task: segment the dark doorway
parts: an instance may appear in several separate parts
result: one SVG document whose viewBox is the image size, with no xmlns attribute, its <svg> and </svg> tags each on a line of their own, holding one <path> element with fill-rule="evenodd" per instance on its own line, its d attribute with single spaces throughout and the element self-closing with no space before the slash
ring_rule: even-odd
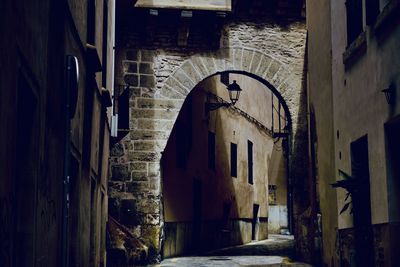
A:
<svg viewBox="0 0 400 267">
<path fill-rule="evenodd" d="M 259 222 L 259 215 L 258 217 L 259 211 L 259 205 L 257 204 L 253 204 L 253 211 L 252 228 L 252 240 L 257 240 L 257 230 Z"/>
<path fill-rule="evenodd" d="M 36 196 L 36 184 L 38 172 L 38 142 L 39 138 L 38 107 L 37 99 L 28 82 L 21 73 L 18 80 L 17 103 L 17 116 L 16 161 L 18 165 L 16 169 L 15 186 L 15 204 L 16 218 L 15 231 L 14 266 L 34 266 L 35 246 Z M 19 255 L 23 251 L 23 256 Z"/>
<path fill-rule="evenodd" d="M 368 150 L 368 140 L 366 135 L 351 144 L 351 158 L 352 174 L 353 178 L 357 180 L 357 189 L 353 194 L 353 219 L 355 235 L 355 240 L 356 260 L 357 266 L 369 266 L 374 260 L 373 236 L 371 218 L 370 191 L 369 163 Z"/>
<path fill-rule="evenodd" d="M 202 205 L 201 207 L 202 198 L 201 200 L 202 192 L 202 186 L 201 181 L 194 179 L 193 182 L 193 242 L 193 248 L 194 252 L 196 252 L 200 251 L 201 247 L 201 217 L 202 219 L 201 213 Z"/>
<path fill-rule="evenodd" d="M 400 203 L 400 119 L 397 119 L 395 122 L 386 124 L 385 128 L 386 132 L 387 170 L 388 180 L 387 178 L 388 184 L 389 210 L 389 217 L 390 221 L 400 222 L 400 209 L 399 211 Z"/>
<path fill-rule="evenodd" d="M 96 241 L 97 243 L 96 236 L 96 217 L 97 211 L 96 213 L 97 207 L 97 192 L 96 188 L 97 180 L 93 177 L 92 176 L 90 184 L 91 188 L 91 200 L 90 209 L 91 207 L 90 214 L 90 258 L 91 266 L 94 266 L 96 261 Z"/>
<path fill-rule="evenodd" d="M 72 154 L 70 157 L 70 164 L 69 168 L 70 178 L 70 186 L 69 190 L 70 196 L 69 223 L 68 221 L 69 243 L 69 267 L 77 266 L 79 262 L 78 257 L 79 257 L 78 228 L 77 226 L 79 222 L 79 188 L 78 184 L 79 178 L 79 162 Z"/>
</svg>

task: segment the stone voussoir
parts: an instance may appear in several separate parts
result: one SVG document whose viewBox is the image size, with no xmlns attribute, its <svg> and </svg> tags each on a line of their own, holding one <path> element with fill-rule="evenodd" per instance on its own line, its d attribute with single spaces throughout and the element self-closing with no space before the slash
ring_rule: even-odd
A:
<svg viewBox="0 0 400 267">
<path fill-rule="evenodd" d="M 264 74 L 268 69 L 271 63 L 272 59 L 271 57 L 264 55 L 263 55 L 260 61 L 259 66 L 258 66 L 256 71 L 255 74 L 260 77 L 263 77 Z"/>
<path fill-rule="evenodd" d="M 196 85 L 194 81 L 192 81 L 188 74 L 183 70 L 180 67 L 173 75 L 174 78 L 186 88 L 189 88 L 190 90 Z"/>
<path fill-rule="evenodd" d="M 201 61 L 205 69 L 207 70 L 206 73 L 205 77 L 207 77 L 216 73 L 217 72 L 215 64 L 213 60 L 212 59 L 213 57 L 211 53 L 203 54 L 203 55 L 204 56 L 200 57 L 200 61 Z"/>
<path fill-rule="evenodd" d="M 241 69 L 245 71 L 249 72 L 254 52 L 253 50 L 245 49 L 243 49 L 242 63 L 241 66 L 242 66 Z"/>
<path fill-rule="evenodd" d="M 186 96 L 189 92 L 192 89 L 190 88 L 189 88 L 180 83 L 173 75 L 166 80 L 165 85 L 167 85 L 175 91 L 179 93 L 184 96 Z"/>
<path fill-rule="evenodd" d="M 181 68 L 186 74 L 195 84 L 199 83 L 202 79 L 202 77 L 198 70 L 194 68 L 192 61 L 190 60 L 186 60 L 184 64 L 181 67 Z"/>
<path fill-rule="evenodd" d="M 233 65 L 234 69 L 239 70 L 243 69 L 242 68 L 242 61 L 243 49 L 234 49 L 233 54 Z"/>
<path fill-rule="evenodd" d="M 273 60 L 270 65 L 267 71 L 262 77 L 267 80 L 272 82 L 272 80 L 275 74 L 278 72 L 282 65 L 279 61 L 275 60 Z"/>
<path fill-rule="evenodd" d="M 209 76 L 210 74 L 206 67 L 204 65 L 202 61 L 201 56 L 193 56 L 191 59 L 192 63 L 194 67 L 200 74 L 202 78 Z"/>
<path fill-rule="evenodd" d="M 166 99 L 185 99 L 185 95 L 176 91 L 172 88 L 166 84 L 164 84 L 160 91 L 161 96 L 162 96 Z"/>
</svg>

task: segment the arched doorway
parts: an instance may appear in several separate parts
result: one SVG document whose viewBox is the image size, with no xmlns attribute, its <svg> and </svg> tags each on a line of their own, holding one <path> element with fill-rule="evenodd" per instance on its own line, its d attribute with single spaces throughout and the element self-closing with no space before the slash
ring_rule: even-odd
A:
<svg viewBox="0 0 400 267">
<path fill-rule="evenodd" d="M 162 156 L 162 179 L 164 231 L 164 240 L 163 253 L 165 257 L 203 252 L 223 247 L 247 243 L 253 240 L 267 239 L 269 233 L 280 233 L 281 228 L 289 232 L 289 217 L 292 199 L 288 197 L 291 190 L 288 184 L 288 139 L 291 132 L 291 117 L 287 106 L 279 92 L 269 83 L 256 75 L 243 71 L 222 71 L 208 77 L 195 86 L 187 97 L 181 109 Z M 229 99 L 225 86 L 235 80 L 243 89 L 239 102 L 234 106 L 226 107 L 213 111 L 207 110 L 206 102 L 221 103 Z"/>
</svg>

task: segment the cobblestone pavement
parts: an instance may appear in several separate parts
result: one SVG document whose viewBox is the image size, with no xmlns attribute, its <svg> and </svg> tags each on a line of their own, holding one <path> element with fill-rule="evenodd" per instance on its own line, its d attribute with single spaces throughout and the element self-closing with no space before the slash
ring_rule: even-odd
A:
<svg viewBox="0 0 400 267">
<path fill-rule="evenodd" d="M 291 262 L 286 258 L 278 256 L 215 256 L 213 257 L 191 257 L 173 258 L 165 260 L 161 264 L 156 266 L 165 267 L 212 267 L 216 266 L 221 267 L 239 267 L 243 266 L 260 267 L 266 266 L 277 267 L 285 266 L 292 267 L 311 267 L 311 265 L 300 263 Z"/>
<path fill-rule="evenodd" d="M 292 262 L 289 258 L 293 254 L 294 246 L 294 241 L 293 236 L 269 235 L 270 238 L 266 240 L 252 242 L 244 245 L 225 248 L 213 251 L 208 253 L 204 256 L 192 257 L 182 257 L 166 259 L 159 265 L 155 265 L 151 267 L 211 267 L 215 266 L 224 267 L 235 267 L 244 266 L 259 267 L 266 266 L 279 267 L 283 266 L 300 267 L 311 267 L 311 265 L 296 262 Z"/>
</svg>

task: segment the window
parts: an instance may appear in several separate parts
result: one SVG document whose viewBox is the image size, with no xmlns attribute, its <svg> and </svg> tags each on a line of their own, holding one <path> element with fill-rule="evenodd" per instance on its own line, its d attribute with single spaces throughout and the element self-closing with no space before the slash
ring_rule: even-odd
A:
<svg viewBox="0 0 400 267">
<path fill-rule="evenodd" d="M 231 143 L 231 176 L 233 177 L 237 177 L 237 144 Z"/>
<path fill-rule="evenodd" d="M 347 42 L 348 46 L 362 33 L 363 29 L 362 5 L 362 0 L 347 0 L 346 3 L 347 26 Z"/>
<path fill-rule="evenodd" d="M 252 142 L 248 140 L 248 182 L 249 184 L 253 184 L 253 144 Z"/>
<path fill-rule="evenodd" d="M 379 7 L 379 0 L 366 0 L 366 24 L 368 25 L 372 25 L 374 24 L 379 13 L 380 12 Z"/>
<path fill-rule="evenodd" d="M 87 3 L 88 6 L 86 7 L 88 8 L 87 13 L 87 43 L 94 45 L 95 43 L 95 34 L 96 28 L 95 30 L 96 18 L 96 1 L 94 0 L 89 0 Z"/>
<path fill-rule="evenodd" d="M 215 170 L 215 133 L 211 132 L 208 132 L 208 168 L 211 170 Z"/>
</svg>

